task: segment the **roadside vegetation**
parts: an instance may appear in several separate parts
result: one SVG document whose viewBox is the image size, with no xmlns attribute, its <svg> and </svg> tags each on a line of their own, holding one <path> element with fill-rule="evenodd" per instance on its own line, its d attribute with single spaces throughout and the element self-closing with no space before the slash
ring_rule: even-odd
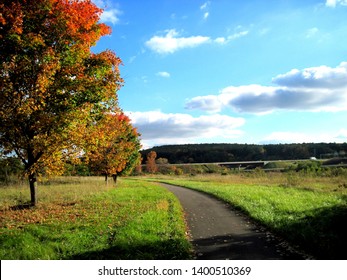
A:
<svg viewBox="0 0 347 280">
<path fill-rule="evenodd" d="M 27 185 L 12 185 L 0 188 L 0 259 L 189 259 L 191 255 L 191 246 L 186 237 L 186 229 L 180 204 L 174 195 L 152 183 L 120 179 L 116 188 L 110 184 L 106 185 L 102 177 L 60 177 L 41 182 L 39 189 L 40 199 L 35 208 L 26 202 L 30 199 L 27 189 Z"/>
</svg>

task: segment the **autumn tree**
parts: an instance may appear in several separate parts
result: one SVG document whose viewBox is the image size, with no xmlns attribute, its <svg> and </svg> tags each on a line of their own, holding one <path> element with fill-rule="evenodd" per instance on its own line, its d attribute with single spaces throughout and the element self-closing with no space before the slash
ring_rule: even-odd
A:
<svg viewBox="0 0 347 280">
<path fill-rule="evenodd" d="M 86 157 L 93 171 L 105 176 L 105 181 L 108 182 L 108 179 L 111 175 L 116 183 L 117 176 L 123 174 L 128 174 L 139 164 L 141 157 L 139 151 L 141 147 L 139 139 L 139 135 L 135 128 L 131 125 L 130 119 L 122 113 L 112 114 L 114 113 L 106 113 L 104 117 L 86 130 L 87 133 L 85 137 L 87 143 L 86 148 Z"/>
<path fill-rule="evenodd" d="M 155 151 L 151 151 L 147 154 L 146 167 L 147 172 L 152 173 L 154 173 L 158 171 L 158 168 L 156 163 L 156 159 L 157 155 Z"/>
<path fill-rule="evenodd" d="M 92 53 L 90 49 L 102 36 L 110 34 L 110 28 L 99 21 L 102 10 L 97 7 L 89 0 L 1 0 L 0 5 L 0 147 L 8 153 L 15 153 L 24 164 L 25 170 L 29 180 L 31 199 L 33 205 L 37 203 L 36 190 L 37 175 L 44 166 L 46 172 L 59 165 L 62 157 L 62 151 L 66 152 L 77 146 L 79 134 L 77 129 L 82 123 L 89 122 L 107 110 L 117 111 L 117 91 L 122 83 L 119 72 L 120 59 L 110 50 L 96 54 Z"/>
</svg>

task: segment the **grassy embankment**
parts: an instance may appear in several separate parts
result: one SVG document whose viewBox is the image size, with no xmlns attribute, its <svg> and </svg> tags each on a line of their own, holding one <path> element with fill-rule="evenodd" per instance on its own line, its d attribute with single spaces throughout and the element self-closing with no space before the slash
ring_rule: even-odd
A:
<svg viewBox="0 0 347 280">
<path fill-rule="evenodd" d="M 185 177 L 158 179 L 162 181 L 203 191 L 221 198 L 244 212 L 255 220 L 292 243 L 297 245 L 318 259 L 347 259 L 347 186 L 345 177 L 320 177 L 294 173 L 282 174 L 278 173 L 274 174 L 261 172 L 241 175 L 233 175 L 223 176 L 217 175 Z"/>
<path fill-rule="evenodd" d="M 171 193 L 149 182 L 145 182 L 120 180 L 119 184 L 116 188 L 110 184 L 106 186 L 102 178 L 70 178 L 66 177 L 47 182 L 39 186 L 39 205 L 34 208 L 28 208 L 23 203 L 29 199 L 28 186 L 12 186 L 0 188 L 0 259 L 185 259 L 190 258 L 191 247 L 185 236 L 185 226 L 181 207 L 177 200 Z"/>
</svg>

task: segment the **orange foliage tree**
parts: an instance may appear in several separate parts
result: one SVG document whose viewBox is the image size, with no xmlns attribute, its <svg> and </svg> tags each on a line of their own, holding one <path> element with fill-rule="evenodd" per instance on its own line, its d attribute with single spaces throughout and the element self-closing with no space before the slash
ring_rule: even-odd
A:
<svg viewBox="0 0 347 280">
<path fill-rule="evenodd" d="M 119 71 L 120 60 L 113 52 L 108 50 L 97 54 L 92 53 L 90 49 L 102 36 L 110 34 L 110 28 L 99 21 L 102 11 L 89 0 L 1 0 L 0 5 L 0 148 L 10 153 L 16 153 L 23 163 L 29 180 L 31 197 L 31 204 L 35 205 L 37 201 L 36 192 L 36 185 L 37 175 L 44 166 L 46 171 L 53 170 L 61 160 L 63 153 L 76 146 L 79 134 L 75 131 L 81 123 L 89 122 L 107 110 L 119 111 L 117 103 L 117 91 L 123 83 Z"/>
<path fill-rule="evenodd" d="M 86 158 L 93 171 L 105 176 L 105 181 L 108 182 L 108 177 L 112 176 L 115 182 L 119 174 L 129 174 L 140 162 L 141 156 L 139 152 L 141 147 L 139 139 L 139 135 L 135 128 L 133 128 L 128 117 L 122 113 L 106 113 L 103 118 L 87 129 L 85 139 L 87 143 L 85 146 L 86 148 Z"/>
<path fill-rule="evenodd" d="M 156 159 L 157 155 L 155 151 L 151 151 L 147 154 L 146 167 L 147 172 L 152 173 L 154 173 L 158 171 L 158 168 L 156 163 Z"/>
</svg>

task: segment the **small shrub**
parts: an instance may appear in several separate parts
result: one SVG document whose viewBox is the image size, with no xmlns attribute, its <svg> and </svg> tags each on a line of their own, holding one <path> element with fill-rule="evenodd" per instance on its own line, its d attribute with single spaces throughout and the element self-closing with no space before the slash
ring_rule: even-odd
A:
<svg viewBox="0 0 347 280">
<path fill-rule="evenodd" d="M 287 187 L 292 187 L 299 186 L 301 181 L 300 176 L 295 172 L 287 172 L 286 175 L 286 180 L 284 184 L 283 185 Z"/>
<path fill-rule="evenodd" d="M 299 163 L 296 169 L 296 171 L 306 173 L 304 174 L 314 175 L 318 175 L 322 172 L 321 163 L 318 161 L 309 161 L 307 162 Z"/>
<path fill-rule="evenodd" d="M 180 168 L 176 168 L 175 171 L 175 175 L 183 175 L 184 173 L 182 169 Z"/>
</svg>

